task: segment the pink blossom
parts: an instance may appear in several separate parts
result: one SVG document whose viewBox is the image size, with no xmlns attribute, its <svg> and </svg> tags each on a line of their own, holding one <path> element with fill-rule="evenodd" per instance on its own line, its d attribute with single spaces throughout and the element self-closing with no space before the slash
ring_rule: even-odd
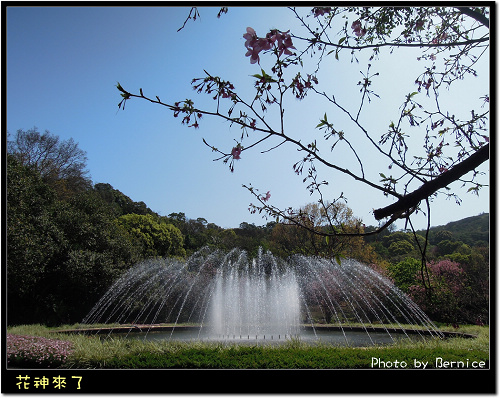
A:
<svg viewBox="0 0 500 398">
<path fill-rule="evenodd" d="M 258 38 L 254 29 L 250 27 L 247 27 L 246 31 L 248 32 L 242 36 L 246 39 L 245 46 L 246 47 L 253 46 L 253 44 L 252 43 Z"/>
<path fill-rule="evenodd" d="M 275 44 L 279 54 L 280 56 L 284 53 L 287 55 L 292 55 L 291 48 L 296 49 L 293 45 L 289 31 L 285 32 L 281 32 L 277 30 L 272 30 L 267 34 L 265 38 L 259 38 L 253 28 L 247 26 L 247 32 L 242 37 L 246 39 L 245 46 L 248 50 L 245 56 L 250 56 L 250 62 L 253 64 L 257 62 L 260 63 L 259 53 L 262 51 L 270 50 Z"/>
<path fill-rule="evenodd" d="M 252 64 L 260 61 L 259 55 L 260 51 L 265 50 L 270 50 L 272 43 L 268 38 L 261 38 L 257 37 L 255 30 L 251 27 L 247 27 L 247 32 L 242 37 L 246 39 L 245 46 L 248 50 L 245 56 L 250 56 L 250 61 Z"/>
<path fill-rule="evenodd" d="M 361 22 L 358 18 L 358 20 L 354 21 L 351 26 L 356 36 L 361 37 L 365 35 L 367 31 L 363 27 L 363 30 L 361 26 Z"/>
<path fill-rule="evenodd" d="M 313 11 L 315 17 L 323 16 L 324 14 L 328 14 L 331 12 L 332 8 L 333 7 L 314 7 L 312 11 Z"/>
<path fill-rule="evenodd" d="M 284 52 L 286 55 L 290 55 L 294 54 L 289 50 L 291 48 L 296 49 L 293 45 L 291 37 L 289 33 L 289 31 L 285 32 L 278 32 L 276 36 L 277 36 L 278 46 L 279 55 L 281 56 Z"/>
<path fill-rule="evenodd" d="M 241 156 L 242 147 L 238 144 L 237 146 L 232 148 L 231 154 L 233 158 L 234 159 L 238 160 L 241 159 L 240 154 Z"/>
<path fill-rule="evenodd" d="M 265 202 L 267 202 L 270 198 L 271 196 L 270 191 L 267 191 L 266 196 L 261 199 Z"/>
<path fill-rule="evenodd" d="M 432 42 L 434 44 L 438 44 L 447 39 L 448 35 L 446 33 L 442 33 L 441 35 L 433 39 Z"/>
<path fill-rule="evenodd" d="M 249 49 L 245 55 L 246 56 L 250 56 L 250 63 L 253 64 L 257 62 L 258 63 L 260 63 L 259 53 L 260 52 L 255 49 Z"/>
</svg>

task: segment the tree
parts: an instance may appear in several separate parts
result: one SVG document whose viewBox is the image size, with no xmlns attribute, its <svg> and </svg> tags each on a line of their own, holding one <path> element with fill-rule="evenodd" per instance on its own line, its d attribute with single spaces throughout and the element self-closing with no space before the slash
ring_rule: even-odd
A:
<svg viewBox="0 0 500 398">
<path fill-rule="evenodd" d="M 184 238 L 180 230 L 172 224 L 168 224 L 151 215 L 126 214 L 116 219 L 117 224 L 122 228 L 129 233 L 131 237 L 141 249 L 142 257 L 151 257 L 171 255 L 178 256 L 184 256 L 186 253 L 183 246 L 184 242 Z"/>
<path fill-rule="evenodd" d="M 81 192 L 87 189 L 92 185 L 86 167 L 86 152 L 80 149 L 77 144 L 71 138 L 62 142 L 59 137 L 52 134 L 47 130 L 42 134 L 35 128 L 26 131 L 18 130 L 13 140 L 8 142 L 8 152 L 24 165 L 34 168 L 40 173 L 44 181 L 50 184 L 57 192 L 61 196 L 66 197 L 72 193 L 77 192 Z"/>
<path fill-rule="evenodd" d="M 94 185 L 94 190 L 113 208 L 116 215 L 118 217 L 125 214 L 137 214 L 144 215 L 148 214 L 157 215 L 143 202 L 136 202 L 131 199 L 118 190 L 113 188 L 109 183 L 99 183 Z"/>
<path fill-rule="evenodd" d="M 489 159 L 489 138 L 488 134 L 489 98 L 486 86 L 483 97 L 469 99 L 471 112 L 466 114 L 454 109 L 456 104 L 443 102 L 439 94 L 445 89 L 451 92 L 464 80 L 478 76 L 475 67 L 481 58 L 488 55 L 490 7 L 316 7 L 307 11 L 293 7 L 288 8 L 301 24 L 301 31 L 294 32 L 272 29 L 261 37 L 249 26 L 243 36 L 250 63 L 259 65 L 252 77 L 256 96 L 244 98 L 238 94 L 233 83 L 205 71 L 205 76 L 191 80 L 196 92 L 210 94 L 215 101 L 213 110 L 198 109 L 191 99 L 168 102 L 144 95 L 142 87 L 136 95 L 116 84 L 122 98 L 118 106 L 123 109 L 129 99 L 138 98 L 166 107 L 187 126 L 198 128 L 204 115 L 217 117 L 239 127 L 242 134 L 225 151 L 204 141 L 233 172 L 236 160 L 244 158 L 244 152 L 267 145 L 266 152 L 286 143 L 298 149 L 300 157 L 293 165 L 293 172 L 303 176 L 309 190 L 319 196 L 318 203 L 325 209 L 328 205 L 321 194 L 328 181 L 319 179 L 318 165 L 332 173 L 329 180 L 340 174 L 396 201 L 373 211 L 375 220 L 384 220 L 377 230 L 367 233 L 360 229 L 348 232 L 333 229 L 316 231 L 321 236 L 358 236 L 377 233 L 402 218 L 412 227 L 411 216 L 418 211 L 426 211 L 430 227 L 430 201 L 438 192 L 460 199 L 455 192 L 440 192 L 454 181 L 462 182 L 468 192 L 478 193 L 483 185 L 477 167 Z M 378 78 L 377 61 L 387 49 L 392 54 L 402 49 L 415 50 L 415 56 L 422 66 L 422 73 L 411 78 L 416 87 L 401 99 L 401 107 L 388 110 L 386 117 L 386 130 L 382 134 L 363 117 L 363 111 L 382 97 L 374 91 L 372 83 Z M 356 104 L 344 102 L 339 94 L 320 87 L 321 68 L 329 62 L 339 62 L 347 58 L 354 66 L 365 52 L 372 52 L 360 71 L 362 78 L 358 81 L 359 98 Z M 284 112 L 290 97 L 306 102 L 311 96 L 323 101 L 321 116 L 305 135 L 291 127 L 294 119 Z M 250 210 L 306 228 L 307 224 L 291 209 L 281 209 L 269 204 L 270 193 L 263 194 L 251 186 L 245 186 L 258 202 L 250 205 Z M 338 127 L 336 118 L 347 118 L 350 128 Z M 260 64 L 265 55 L 272 65 L 265 70 Z M 367 144 L 371 149 L 370 156 L 361 155 Z M 421 249 L 424 265 L 426 244 Z M 343 191 L 335 201 L 345 200 Z M 415 144 L 415 136 L 420 137 L 420 143 Z"/>
<path fill-rule="evenodd" d="M 64 235 L 64 244 L 59 245 L 57 254 L 53 259 L 40 285 L 38 294 L 46 303 L 47 308 L 46 312 L 47 320 L 51 316 L 51 322 L 68 323 L 82 320 L 85 315 L 112 284 L 117 277 L 140 259 L 140 254 L 132 244 L 127 234 L 118 227 L 114 221 L 114 215 L 109 207 L 94 190 L 90 189 L 77 195 L 66 201 L 61 200 L 56 203 L 52 210 L 52 218 Z"/>
<path fill-rule="evenodd" d="M 119 274 L 139 259 L 126 234 L 115 224 L 112 209 L 92 190 L 74 194 L 68 199 L 60 199 L 35 168 L 24 165 L 9 153 L 7 159 L 7 309 L 8 324 L 37 323 L 56 324 L 80 321 Z"/>
<path fill-rule="evenodd" d="M 301 219 L 295 222 L 281 223 L 275 225 L 272 231 L 271 240 L 274 249 L 278 254 L 287 255 L 298 253 L 308 255 L 334 256 L 339 255 L 356 259 L 368 263 L 375 260 L 375 255 L 370 246 L 366 245 L 362 238 L 358 236 L 342 236 L 341 233 L 348 234 L 354 231 L 359 231 L 362 227 L 361 220 L 355 217 L 352 211 L 346 204 L 340 202 L 328 203 L 326 207 L 322 207 L 319 203 L 311 203 L 304 206 L 295 212 Z M 321 232 L 328 233 L 332 230 L 341 232 L 335 236 L 321 236 Z M 298 227 L 299 223 L 305 227 Z"/>
<path fill-rule="evenodd" d="M 56 197 L 54 191 L 43 182 L 39 173 L 23 165 L 11 155 L 7 155 L 7 296 L 9 321 L 15 321 L 20 318 L 22 313 L 29 314 L 34 318 L 40 316 L 38 308 L 33 305 L 32 298 L 36 296 L 39 281 L 45 273 L 64 238 L 62 233 L 53 220 L 51 209 L 55 202 Z"/>
<path fill-rule="evenodd" d="M 441 241 L 448 240 L 452 240 L 453 238 L 453 233 L 447 230 L 441 230 L 437 232 L 436 232 L 431 240 L 431 243 L 436 244 L 440 243 Z"/>
<path fill-rule="evenodd" d="M 417 276 L 420 269 L 420 262 L 413 258 L 408 258 L 398 263 L 393 265 L 389 265 L 388 270 L 389 275 L 394 281 L 395 285 L 406 293 L 408 293 L 409 287 L 417 284 Z"/>
</svg>

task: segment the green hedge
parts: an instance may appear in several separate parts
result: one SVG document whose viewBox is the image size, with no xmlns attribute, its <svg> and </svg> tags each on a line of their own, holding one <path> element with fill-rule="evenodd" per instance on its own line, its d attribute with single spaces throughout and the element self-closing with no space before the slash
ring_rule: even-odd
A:
<svg viewBox="0 0 500 398">
<path fill-rule="evenodd" d="M 374 368 L 384 368 L 383 364 L 379 366 L 373 358 L 380 358 L 379 362 L 392 363 L 391 367 L 396 367 L 396 363 L 406 362 L 408 368 L 414 368 L 415 360 L 419 363 L 428 362 L 427 369 L 436 367 L 436 358 L 441 358 L 445 361 L 463 361 L 465 367 L 468 359 L 470 369 L 474 362 L 484 361 L 486 369 L 488 365 L 488 354 L 479 350 L 431 348 L 427 349 L 383 348 L 369 348 L 359 349 L 334 347 L 272 348 L 257 346 L 236 346 L 223 349 L 217 348 L 198 348 L 179 350 L 175 352 L 155 353 L 145 352 L 127 355 L 111 359 L 104 364 L 94 363 L 94 367 L 148 369 L 159 368 L 163 369 L 172 368 L 237 369 L 351 369 L 372 368 L 372 359 L 375 363 Z"/>
</svg>

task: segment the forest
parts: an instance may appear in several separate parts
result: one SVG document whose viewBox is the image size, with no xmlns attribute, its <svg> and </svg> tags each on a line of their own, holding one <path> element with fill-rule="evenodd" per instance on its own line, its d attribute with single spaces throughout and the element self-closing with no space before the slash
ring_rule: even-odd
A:
<svg viewBox="0 0 500 398">
<path fill-rule="evenodd" d="M 7 316 L 9 325 L 32 323 L 56 325 L 80 322 L 109 287 L 115 279 L 135 264 L 147 258 L 171 256 L 185 258 L 205 246 L 228 251 L 237 246 L 254 256 L 260 247 L 282 257 L 298 254 L 328 257 L 335 261 L 342 257 L 353 258 L 366 264 L 393 280 L 397 287 L 408 294 L 434 321 L 455 324 L 489 324 L 489 214 L 482 214 L 416 233 L 388 228 L 376 235 L 332 238 L 319 235 L 313 232 L 327 228 L 325 218 L 337 220 L 335 227 L 344 231 L 359 230 L 361 222 L 346 205 L 336 202 L 326 208 L 331 214 L 326 215 L 316 203 L 306 204 L 296 212 L 302 217 L 301 224 L 309 227 L 272 222 L 259 226 L 242 221 L 237 227 L 225 229 L 203 218 L 191 219 L 179 209 L 163 217 L 141 201 L 137 202 L 107 183 L 92 183 L 86 168 L 86 154 L 72 139 L 65 141 L 47 131 L 42 134 L 35 128 L 27 131 L 19 130 L 7 145 Z M 425 245 L 426 267 L 422 267 L 422 249 Z M 375 226 L 363 226 L 365 232 L 376 230 Z"/>
</svg>

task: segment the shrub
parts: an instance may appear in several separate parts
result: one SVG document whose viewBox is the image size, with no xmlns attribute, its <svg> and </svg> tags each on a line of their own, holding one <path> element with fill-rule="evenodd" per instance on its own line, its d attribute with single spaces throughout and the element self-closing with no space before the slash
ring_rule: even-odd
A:
<svg viewBox="0 0 500 398">
<path fill-rule="evenodd" d="M 442 260 L 438 262 L 431 262 L 427 264 L 429 275 L 429 280 L 432 287 L 431 295 L 424 287 L 421 276 L 417 274 L 418 284 L 409 287 L 409 293 L 412 298 L 432 319 L 449 323 L 465 323 L 469 320 L 463 318 L 465 317 L 463 303 L 468 293 L 464 271 L 459 264 L 448 260 Z"/>
<path fill-rule="evenodd" d="M 41 337 L 21 335 L 7 334 L 7 360 L 9 366 L 14 366 L 47 367 L 56 367 L 65 363 L 68 356 L 72 353 L 73 345 L 70 341 L 66 341 Z"/>
</svg>

